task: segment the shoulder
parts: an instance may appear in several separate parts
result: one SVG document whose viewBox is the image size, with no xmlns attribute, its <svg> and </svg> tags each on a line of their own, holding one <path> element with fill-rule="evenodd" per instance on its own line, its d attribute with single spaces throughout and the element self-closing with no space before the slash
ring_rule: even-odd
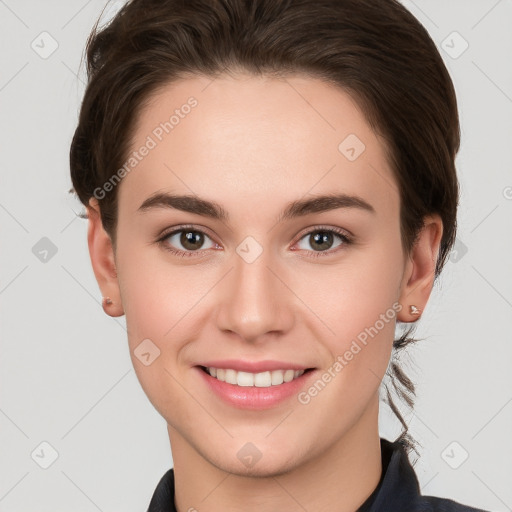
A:
<svg viewBox="0 0 512 512">
<path fill-rule="evenodd" d="M 407 510 L 411 512 L 490 512 L 485 510 L 469 506 L 450 499 L 434 496 L 422 495 L 416 473 L 410 462 L 404 445 L 398 441 L 391 442 L 381 437 L 384 473 L 382 483 L 374 499 L 375 503 L 373 507 L 369 508 L 367 512 L 373 512 Z"/>
<path fill-rule="evenodd" d="M 174 469 L 171 468 L 162 476 L 157 485 L 150 502 L 147 512 L 176 512 L 174 501 L 175 490 L 174 483 Z"/>
<path fill-rule="evenodd" d="M 490 512 L 484 510 L 465 505 L 450 499 L 432 496 L 420 496 L 418 500 L 419 501 L 418 505 L 419 505 L 418 511 L 425 512 Z"/>
</svg>

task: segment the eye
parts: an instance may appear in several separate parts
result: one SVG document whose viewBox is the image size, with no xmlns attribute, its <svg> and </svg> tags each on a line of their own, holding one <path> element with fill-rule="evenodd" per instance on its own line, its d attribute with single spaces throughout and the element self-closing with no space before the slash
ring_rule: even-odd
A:
<svg viewBox="0 0 512 512">
<path fill-rule="evenodd" d="M 204 255 L 203 250 L 220 247 L 203 231 L 195 228 L 193 226 L 182 226 L 169 232 L 160 237 L 157 241 L 166 250 L 180 257 L 195 257 Z M 304 234 L 297 244 L 301 244 L 303 240 L 313 248 L 312 250 L 299 245 L 299 249 L 303 249 L 310 253 L 312 257 L 327 256 L 337 252 L 343 249 L 343 247 L 352 243 L 352 237 L 344 231 L 338 228 L 330 228 L 318 227 Z M 336 237 L 341 241 L 335 246 L 335 250 L 331 250 Z M 210 245 L 205 247 L 205 239 L 210 240 Z"/>
<path fill-rule="evenodd" d="M 180 229 L 176 229 L 162 236 L 158 241 L 164 248 L 174 254 L 187 257 L 192 256 L 197 256 L 196 253 L 203 249 L 208 249 L 216 247 L 216 245 L 207 234 L 200 230 L 195 229 L 191 226 L 181 226 Z M 210 240 L 211 246 L 203 247 L 206 239 Z"/>
<path fill-rule="evenodd" d="M 336 247 L 345 246 L 352 243 L 352 238 L 345 232 L 337 228 L 326 228 L 319 227 L 307 233 L 300 239 L 299 243 L 305 241 L 304 245 L 308 244 L 314 249 L 310 251 L 307 247 L 299 246 L 300 249 L 304 249 L 309 252 L 313 252 L 312 256 L 315 257 L 330 255 L 344 249 L 342 248 L 334 250 L 330 250 L 332 247 L 336 236 L 341 242 Z"/>
</svg>

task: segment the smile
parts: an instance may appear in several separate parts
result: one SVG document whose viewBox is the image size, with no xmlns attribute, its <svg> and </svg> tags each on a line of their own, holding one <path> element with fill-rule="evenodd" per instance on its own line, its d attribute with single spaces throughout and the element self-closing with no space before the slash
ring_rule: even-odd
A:
<svg viewBox="0 0 512 512">
<path fill-rule="evenodd" d="M 207 373 L 218 380 L 226 383 L 243 387 L 258 387 L 262 388 L 281 385 L 281 384 L 290 382 L 295 379 L 299 378 L 306 370 L 292 370 L 294 369 L 266 371 L 258 373 L 253 373 L 229 369 L 209 367 L 200 367 Z"/>
</svg>

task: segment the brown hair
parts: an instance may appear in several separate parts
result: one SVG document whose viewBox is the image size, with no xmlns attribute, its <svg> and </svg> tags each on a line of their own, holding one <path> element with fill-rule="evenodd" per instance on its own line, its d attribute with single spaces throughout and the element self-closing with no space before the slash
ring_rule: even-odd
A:
<svg viewBox="0 0 512 512">
<path fill-rule="evenodd" d="M 455 91 L 451 79 L 435 44 L 419 21 L 396 0 L 129 0 L 109 24 L 99 29 L 97 21 L 88 39 L 86 50 L 88 81 L 70 151 L 70 164 L 73 189 L 85 206 L 96 189 L 106 183 L 125 162 L 136 120 L 147 99 L 159 88 L 175 80 L 192 75 L 215 76 L 221 73 L 241 71 L 279 77 L 289 74 L 302 74 L 324 80 L 341 88 L 355 99 L 373 130 L 385 139 L 387 154 L 397 182 L 401 200 L 400 211 L 402 245 L 406 254 L 411 250 L 427 214 L 438 213 L 443 220 L 443 233 L 436 270 L 438 276 L 455 240 L 457 206 L 460 197 L 454 160 L 461 140 Z M 114 186 L 99 202 L 102 224 L 115 245 L 117 214 L 117 190 Z M 414 386 L 393 357 L 388 371 L 394 390 L 413 408 Z M 388 403 L 405 429 L 397 440 L 408 450 L 415 445 L 386 385 Z M 414 328 L 414 323 L 393 345 L 394 349 L 401 349 L 415 340 L 409 337 Z"/>
</svg>

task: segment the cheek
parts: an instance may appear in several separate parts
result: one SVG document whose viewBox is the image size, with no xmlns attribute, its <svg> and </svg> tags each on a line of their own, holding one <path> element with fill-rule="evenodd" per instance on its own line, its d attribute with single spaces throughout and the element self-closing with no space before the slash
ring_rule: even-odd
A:
<svg viewBox="0 0 512 512">
<path fill-rule="evenodd" d="M 343 425 L 347 428 L 362 415 L 367 406 L 378 391 L 389 364 L 395 333 L 396 315 L 401 306 L 397 303 L 398 272 L 392 280 L 389 274 L 390 269 L 383 263 L 381 267 L 376 264 L 362 274 L 348 273 L 346 277 L 331 281 L 328 297 L 324 296 L 325 304 L 331 304 L 323 309 L 324 322 L 334 331 L 333 335 L 326 334 L 322 338 L 330 360 L 322 376 L 329 381 L 317 402 L 316 411 L 328 411 L 330 416 L 328 421 L 336 425 Z M 305 393 L 315 397 L 317 390 L 313 389 Z"/>
<path fill-rule="evenodd" d="M 186 406 L 187 395 L 179 384 L 183 379 L 176 361 L 183 346 L 197 335 L 188 321 L 187 313 L 199 299 L 191 284 L 176 267 L 160 263 L 161 258 L 155 258 L 155 252 L 147 249 L 124 251 L 119 244 L 118 274 L 123 306 L 125 312 L 130 355 L 135 372 L 142 388 L 155 409 L 164 417 L 169 419 L 169 411 L 180 410 L 185 417 L 188 410 Z"/>
<path fill-rule="evenodd" d="M 136 248 L 134 244 L 129 242 L 128 236 L 123 239 L 119 238 L 117 267 L 120 290 L 126 321 L 130 354 L 136 372 L 142 382 L 148 379 L 150 374 L 155 379 L 155 371 L 150 372 L 145 368 L 163 368 L 168 351 L 166 347 L 167 341 L 174 333 L 173 327 L 183 315 L 181 304 L 183 294 L 182 283 L 170 269 L 159 268 L 159 264 L 154 256 L 154 251 L 146 247 Z M 142 348 L 151 354 L 150 359 L 155 361 L 146 367 L 139 358 Z"/>
<path fill-rule="evenodd" d="M 387 311 L 389 317 L 395 310 L 388 311 L 398 301 L 403 268 L 401 248 L 390 241 L 383 240 L 380 244 L 374 244 L 370 247 L 356 250 L 348 256 L 340 265 L 320 268 L 303 273 L 312 276 L 303 281 L 303 293 L 325 322 L 332 327 L 338 339 L 344 339 L 348 336 L 356 336 L 358 332 L 374 324 Z"/>
<path fill-rule="evenodd" d="M 141 246 L 137 249 L 134 244 L 126 244 L 131 250 L 123 250 L 121 242 L 119 248 L 118 273 L 123 305 L 125 313 L 130 353 L 135 371 L 143 388 L 150 398 L 157 400 L 164 399 L 166 394 L 161 391 L 170 387 L 179 391 L 179 385 L 172 379 L 174 375 L 180 382 L 190 362 L 186 355 L 188 346 L 201 337 L 201 332 L 204 328 L 205 302 L 201 302 L 206 298 L 218 279 L 218 273 L 195 265 L 179 266 L 158 249 Z M 158 355 L 149 366 L 145 366 L 138 357 L 143 350 Z M 153 402 L 156 407 L 161 408 Z"/>
<path fill-rule="evenodd" d="M 336 272 L 328 270 L 324 282 L 328 283 L 321 293 L 316 293 L 316 311 L 321 312 L 322 320 L 334 331 L 333 335 L 324 337 L 329 352 L 333 360 L 338 357 L 343 367 L 343 380 L 347 377 L 346 386 L 366 386 L 370 391 L 384 375 L 390 358 L 395 332 L 396 316 L 402 305 L 398 304 L 399 288 L 403 270 L 403 264 L 399 237 L 392 236 L 381 241 L 378 247 L 374 246 L 347 260 L 347 266 L 340 266 Z"/>
<path fill-rule="evenodd" d="M 118 263 L 118 273 L 123 305 L 129 330 L 130 344 L 136 344 L 138 340 L 146 338 L 164 339 L 172 334 L 174 327 L 192 306 L 192 301 L 197 302 L 198 288 L 188 279 L 194 272 L 193 267 L 183 268 L 171 263 L 171 258 L 167 259 L 163 251 L 155 246 L 150 247 L 129 241 L 129 237 L 124 237 L 123 242 L 119 236 Z"/>
</svg>

